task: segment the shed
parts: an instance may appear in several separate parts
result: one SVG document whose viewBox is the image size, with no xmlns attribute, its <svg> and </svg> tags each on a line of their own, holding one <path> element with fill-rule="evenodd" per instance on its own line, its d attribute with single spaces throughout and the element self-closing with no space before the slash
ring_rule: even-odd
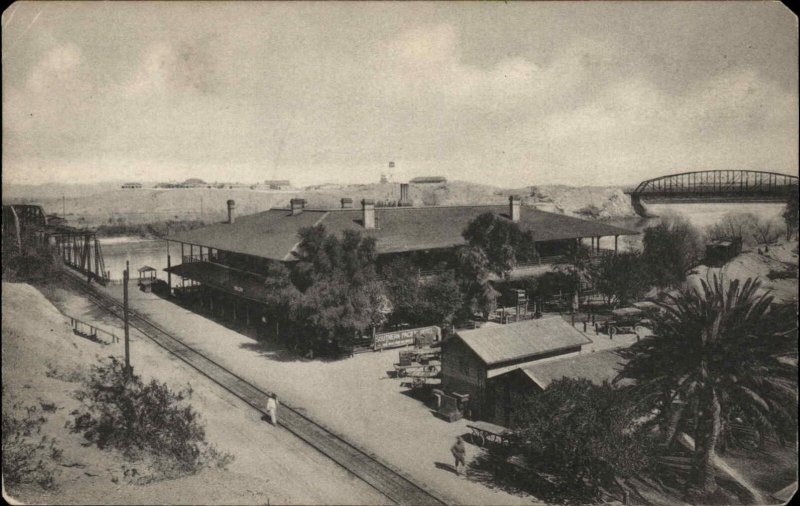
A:
<svg viewBox="0 0 800 506">
<path fill-rule="evenodd" d="M 470 417 L 505 423 L 504 415 L 497 410 L 498 395 L 491 379 L 537 361 L 560 356 L 569 356 L 579 353 L 583 345 L 592 341 L 559 316 L 524 321 L 505 325 L 487 324 L 479 329 L 460 331 L 442 344 L 442 387 L 447 394 L 470 394 Z"/>
</svg>

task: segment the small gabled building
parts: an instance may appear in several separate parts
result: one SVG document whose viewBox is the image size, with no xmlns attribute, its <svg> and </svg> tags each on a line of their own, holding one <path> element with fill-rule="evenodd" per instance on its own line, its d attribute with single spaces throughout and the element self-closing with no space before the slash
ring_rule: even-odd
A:
<svg viewBox="0 0 800 506">
<path fill-rule="evenodd" d="M 506 406 L 510 403 L 509 392 L 505 378 L 500 378 L 505 374 L 544 360 L 578 355 L 584 345 L 592 341 L 558 315 L 545 318 L 524 321 L 505 325 L 489 324 L 477 329 L 459 331 L 442 343 L 442 389 L 447 394 L 460 396 L 469 395 L 469 416 L 474 419 L 480 419 L 502 424 L 507 422 Z"/>
</svg>

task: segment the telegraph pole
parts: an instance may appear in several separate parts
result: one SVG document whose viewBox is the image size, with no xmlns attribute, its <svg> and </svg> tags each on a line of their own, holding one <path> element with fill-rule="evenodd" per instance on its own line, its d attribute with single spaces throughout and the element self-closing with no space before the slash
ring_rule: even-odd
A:
<svg viewBox="0 0 800 506">
<path fill-rule="evenodd" d="M 129 335 L 129 298 L 128 293 L 129 271 L 129 261 L 126 261 L 126 268 L 123 277 L 123 288 L 124 286 L 123 297 L 124 341 L 125 367 L 126 375 L 130 378 L 132 372 L 130 364 Z"/>
</svg>

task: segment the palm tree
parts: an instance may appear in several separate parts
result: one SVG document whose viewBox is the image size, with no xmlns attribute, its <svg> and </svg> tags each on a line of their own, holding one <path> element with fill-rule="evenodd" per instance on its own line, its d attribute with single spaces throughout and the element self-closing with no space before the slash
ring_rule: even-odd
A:
<svg viewBox="0 0 800 506">
<path fill-rule="evenodd" d="M 716 489 L 714 459 L 724 420 L 737 415 L 763 432 L 784 433 L 797 424 L 797 325 L 793 308 L 773 305 L 773 298 L 760 290 L 760 281 L 749 279 L 742 283 L 737 280 L 726 283 L 715 276 L 710 282 L 703 281 L 700 290 L 685 289 L 659 303 L 662 311 L 653 317 L 653 336 L 644 339 L 624 352 L 629 360 L 619 377 L 635 379 L 640 402 L 658 413 L 657 420 L 666 443 L 670 444 L 680 421 L 688 421 L 694 428 L 695 445 L 692 478 L 692 485 L 705 493 Z"/>
</svg>

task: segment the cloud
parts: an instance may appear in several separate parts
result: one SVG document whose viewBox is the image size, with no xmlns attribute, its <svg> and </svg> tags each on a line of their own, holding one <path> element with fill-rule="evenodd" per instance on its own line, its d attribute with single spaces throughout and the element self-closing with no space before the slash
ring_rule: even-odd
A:
<svg viewBox="0 0 800 506">
<path fill-rule="evenodd" d="M 73 44 L 67 44 L 57 47 L 48 52 L 31 70 L 27 84 L 28 88 L 35 93 L 49 93 L 58 92 L 66 88 L 75 92 L 74 88 L 84 83 L 80 73 L 80 68 L 83 62 L 83 56 L 79 48 Z"/>
<path fill-rule="evenodd" d="M 171 43 L 164 41 L 153 43 L 144 53 L 135 71 L 123 85 L 124 92 L 133 96 L 149 94 L 161 94 L 186 91 L 204 93 L 212 91 L 215 86 L 214 62 L 210 49 L 210 37 L 190 43 L 185 42 Z"/>
</svg>

